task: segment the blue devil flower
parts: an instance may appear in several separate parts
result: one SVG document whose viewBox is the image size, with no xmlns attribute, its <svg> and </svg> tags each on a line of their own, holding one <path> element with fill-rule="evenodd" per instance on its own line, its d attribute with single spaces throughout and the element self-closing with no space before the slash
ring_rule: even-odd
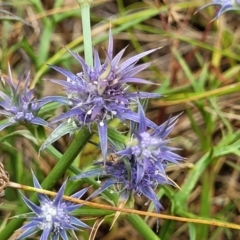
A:
<svg viewBox="0 0 240 240">
<path fill-rule="evenodd" d="M 14 125 L 18 123 L 29 123 L 44 126 L 48 124 L 45 120 L 37 116 L 38 112 L 42 106 L 52 101 L 56 100 L 60 102 L 65 100 L 61 97 L 55 97 L 55 96 L 43 98 L 37 101 L 34 96 L 34 89 L 28 89 L 28 85 L 30 80 L 30 73 L 28 73 L 24 83 L 23 89 L 21 91 L 20 86 L 21 81 L 20 79 L 17 85 L 14 84 L 11 72 L 10 66 L 8 66 L 9 77 L 1 77 L 2 83 L 8 87 L 10 91 L 9 95 L 0 90 L 0 98 L 3 98 L 0 101 L 0 107 L 3 109 L 0 109 L 0 113 L 8 118 L 7 122 L 2 123 L 0 126 L 0 131 L 9 126 Z"/>
<path fill-rule="evenodd" d="M 57 80 L 50 80 L 63 86 L 69 99 L 71 109 L 54 119 L 51 123 L 55 123 L 68 118 L 68 123 L 77 128 L 86 125 L 91 128 L 92 124 L 96 123 L 98 127 L 98 130 L 102 152 L 105 158 L 107 151 L 107 121 L 115 117 L 121 119 L 122 121 L 127 120 L 139 121 L 137 113 L 133 112 L 131 108 L 131 104 L 142 98 L 154 98 L 159 97 L 159 94 L 143 92 L 130 92 L 128 83 L 152 84 L 152 82 L 133 76 L 151 65 L 151 63 L 136 65 L 139 59 L 155 51 L 156 49 L 150 50 L 139 54 L 121 63 L 119 63 L 126 49 L 123 49 L 113 58 L 113 38 L 110 30 L 109 39 L 109 45 L 106 54 L 106 59 L 102 64 L 98 52 L 94 49 L 94 66 L 92 67 L 87 65 L 81 56 L 70 51 L 69 51 L 75 59 L 79 62 L 82 67 L 82 72 L 76 74 L 76 75 L 60 67 L 50 66 L 67 77 L 67 81 Z M 63 129 L 59 128 L 49 137 L 56 136 Z M 155 125 L 150 121 L 147 123 L 152 126 Z M 62 125 L 67 129 L 66 124 Z M 45 148 L 45 144 L 41 149 Z"/>
<path fill-rule="evenodd" d="M 147 130 L 146 118 L 143 109 L 139 103 L 139 116 L 140 120 L 138 128 L 134 135 L 135 137 L 130 146 L 123 150 L 113 153 L 118 157 L 118 161 L 106 161 L 106 165 L 104 169 L 98 168 L 82 173 L 70 179 L 73 180 L 89 177 L 98 176 L 96 177 L 104 176 L 109 178 L 102 184 L 101 188 L 96 190 L 89 198 L 93 198 L 114 184 L 126 199 L 132 192 L 138 196 L 143 195 L 153 202 L 153 203 L 158 213 L 162 207 L 154 191 L 159 185 L 170 184 L 177 186 L 166 174 L 165 169 L 168 163 L 177 163 L 184 158 L 173 152 L 177 149 L 169 146 L 168 144 L 170 140 L 166 140 L 166 138 L 173 128 L 177 120 L 177 117 L 173 117 L 166 122 L 159 126 L 151 132 Z M 101 162 L 96 164 L 101 164 Z"/>
<path fill-rule="evenodd" d="M 65 181 L 56 196 L 52 201 L 44 194 L 38 193 L 38 198 L 40 203 L 40 207 L 36 205 L 27 198 L 21 193 L 22 198 L 25 203 L 32 211 L 31 215 L 27 218 L 31 221 L 19 229 L 24 231 L 20 236 L 17 237 L 17 240 L 25 239 L 42 229 L 40 240 L 45 240 L 49 239 L 54 240 L 58 240 L 60 236 L 63 240 L 68 240 L 67 232 L 69 231 L 74 238 L 74 239 L 78 239 L 73 230 L 79 230 L 79 227 L 88 228 L 90 227 L 75 217 L 71 215 L 71 212 L 80 207 L 80 205 L 69 202 L 62 199 L 65 189 L 66 183 Z M 71 196 L 75 198 L 81 198 L 87 190 L 87 188 L 85 188 Z M 33 173 L 33 179 L 34 187 L 37 188 L 42 189 L 37 179 Z M 20 217 L 24 217 L 30 214 L 26 214 Z"/>
<path fill-rule="evenodd" d="M 216 5 L 220 7 L 219 10 L 214 19 L 218 18 L 219 17 L 223 14 L 228 11 L 235 10 L 240 10 L 240 0 L 214 0 L 210 3 L 206 4 L 199 9 L 198 8 L 197 12 L 209 6 Z"/>
</svg>

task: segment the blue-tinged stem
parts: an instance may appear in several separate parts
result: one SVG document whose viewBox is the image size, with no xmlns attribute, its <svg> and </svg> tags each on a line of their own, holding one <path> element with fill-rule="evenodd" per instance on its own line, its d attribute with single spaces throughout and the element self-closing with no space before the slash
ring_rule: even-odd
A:
<svg viewBox="0 0 240 240">
<path fill-rule="evenodd" d="M 84 50 L 85 62 L 86 62 L 88 66 L 93 66 L 93 50 L 91 34 L 90 12 L 90 5 L 92 1 L 88 0 L 78 0 L 79 4 L 80 2 L 81 10 L 82 25 L 83 33 Z"/>
</svg>

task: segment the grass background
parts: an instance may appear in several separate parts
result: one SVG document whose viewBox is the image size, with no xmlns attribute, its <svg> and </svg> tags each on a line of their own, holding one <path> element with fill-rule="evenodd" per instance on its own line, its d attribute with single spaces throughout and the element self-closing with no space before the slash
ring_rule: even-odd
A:
<svg viewBox="0 0 240 240">
<path fill-rule="evenodd" d="M 179 154 L 187 159 L 177 166 L 170 166 L 167 170 L 170 177 L 180 186 L 181 190 L 168 186 L 158 188 L 158 195 L 164 208 L 163 213 L 176 216 L 210 219 L 239 224 L 240 198 L 239 192 L 240 154 L 239 108 L 240 34 L 240 15 L 235 12 L 226 13 L 216 21 L 210 22 L 218 8 L 210 7 L 194 15 L 197 8 L 203 5 L 205 1 L 164 1 L 127 1 L 119 0 L 117 1 L 94 1 L 91 12 L 93 43 L 105 58 L 103 49 L 107 47 L 108 30 L 111 24 L 114 35 L 114 53 L 118 52 L 127 45 L 126 58 L 142 51 L 159 47 L 161 48 L 141 61 L 153 61 L 152 67 L 141 73 L 141 77 L 148 79 L 159 84 L 159 86 L 137 86 L 137 88 L 162 94 L 162 98 L 150 102 L 147 112 L 148 117 L 160 124 L 170 116 L 182 113 L 170 137 L 175 139 L 173 145 L 180 148 Z M 0 13 L 0 67 L 2 74 L 7 74 L 7 63 L 10 62 L 14 78 L 18 79 L 30 70 L 32 77 L 32 87 L 36 87 L 36 95 L 43 96 L 54 94 L 61 94 L 61 89 L 42 78 L 63 78 L 48 67 L 45 63 L 61 66 L 76 72 L 81 71 L 80 67 L 63 46 L 83 55 L 80 9 L 76 0 L 37 0 L 21 1 L 11 0 L 11 6 L 1 7 L 13 14 Z M 44 152 L 38 160 L 38 143 L 21 126 L 8 128 L 0 133 L 0 159 L 9 173 L 12 181 L 32 186 L 30 168 L 34 171 L 40 181 L 44 180 L 56 163 L 56 158 Z M 163 240 L 207 239 L 211 240 L 240 239 L 240 230 L 198 224 L 186 223 L 169 220 L 161 220 L 158 237 Z M 109 233 L 112 217 L 107 217 L 97 232 L 96 239 L 106 240 L 115 239 L 144 239 L 126 214 L 122 214 Z M 17 191 L 7 188 L 5 197 L 1 201 L 0 233 L 7 226 L 9 217 L 14 216 L 23 203 Z M 92 161 L 100 158 L 99 152 L 92 145 L 87 145 L 84 150 L 75 160 L 74 165 L 83 169 L 88 167 Z M 66 151 L 70 139 L 66 136 L 53 145 L 62 153 Z M 153 211 L 152 205 L 145 206 L 146 199 L 136 198 L 135 209 Z M 90 224 L 96 220 L 92 212 L 87 207 L 81 216 Z M 83 181 L 69 184 L 68 193 L 87 185 Z M 143 218 L 155 232 L 156 218 Z M 79 239 L 88 239 L 89 232 L 79 232 Z M 47 109 L 51 117 L 55 112 L 56 104 Z M 52 190 L 57 190 L 65 178 L 61 178 Z M 17 233 L 9 239 L 14 239 Z M 100 198 L 95 201 L 101 202 Z"/>
</svg>

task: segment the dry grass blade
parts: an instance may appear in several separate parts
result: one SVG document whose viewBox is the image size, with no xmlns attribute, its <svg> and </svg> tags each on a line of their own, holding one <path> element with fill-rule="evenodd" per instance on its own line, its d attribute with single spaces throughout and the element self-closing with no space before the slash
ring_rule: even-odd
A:
<svg viewBox="0 0 240 240">
<path fill-rule="evenodd" d="M 9 176 L 8 171 L 7 173 L 4 169 L 4 166 L 1 162 L 0 164 L 0 198 L 4 196 L 5 194 L 5 189 L 9 184 Z"/>
<path fill-rule="evenodd" d="M 98 230 L 102 223 L 103 223 L 104 219 L 105 218 L 100 218 L 96 220 L 94 224 L 91 232 L 89 238 L 89 240 L 94 240 L 96 236 Z"/>
<path fill-rule="evenodd" d="M 63 198 L 64 199 L 68 201 L 73 202 L 78 204 L 82 204 L 87 206 L 108 210 L 117 211 L 127 213 L 135 214 L 143 216 L 147 216 L 159 218 L 163 219 L 167 219 L 177 221 L 193 223 L 204 224 L 208 225 L 224 227 L 226 228 L 239 229 L 240 231 L 240 225 L 229 223 L 203 219 L 192 219 L 183 217 L 179 217 L 162 214 L 155 213 L 136 210 L 132 209 L 124 208 L 120 208 L 91 202 L 83 200 L 77 199 L 67 196 L 64 195 Z M 45 194 L 52 196 L 56 196 L 56 193 L 51 191 L 36 188 L 27 186 L 12 182 L 9 182 L 8 187 L 11 187 L 25 190 L 30 191 L 32 191 Z"/>
</svg>

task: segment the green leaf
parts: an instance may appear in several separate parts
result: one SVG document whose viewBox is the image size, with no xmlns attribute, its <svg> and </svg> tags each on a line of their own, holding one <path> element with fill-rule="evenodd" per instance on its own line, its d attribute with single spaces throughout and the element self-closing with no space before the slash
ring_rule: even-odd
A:
<svg viewBox="0 0 240 240">
<path fill-rule="evenodd" d="M 61 137 L 67 134 L 68 134 L 72 135 L 75 131 L 79 129 L 80 128 L 72 123 L 74 122 L 67 123 L 69 122 L 64 122 L 58 126 L 48 137 L 42 145 L 39 150 L 39 152 L 43 151 L 46 148 L 51 144 L 57 140 Z"/>
<path fill-rule="evenodd" d="M 4 137 L 0 138 L 0 142 L 2 142 L 6 140 L 8 138 L 14 137 L 17 136 L 22 136 L 28 139 L 33 142 L 33 143 L 37 145 L 39 143 L 37 139 L 32 135 L 30 131 L 26 130 L 19 130 L 15 131 L 11 133 L 4 135 Z"/>
<path fill-rule="evenodd" d="M 145 240 L 161 240 L 153 231 L 141 217 L 137 215 L 129 214 L 128 213 L 127 218 L 128 222 L 138 231 Z"/>
</svg>

